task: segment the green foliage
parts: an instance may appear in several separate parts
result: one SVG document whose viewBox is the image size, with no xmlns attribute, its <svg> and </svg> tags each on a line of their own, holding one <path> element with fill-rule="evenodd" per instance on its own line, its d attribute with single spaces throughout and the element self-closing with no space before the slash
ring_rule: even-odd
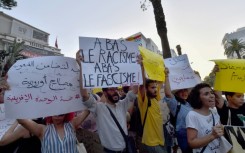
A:
<svg viewBox="0 0 245 153">
<path fill-rule="evenodd" d="M 208 84 L 213 87 L 214 85 L 214 83 L 215 77 L 208 75 L 210 76 L 207 76 L 205 77 L 203 82 Z"/>
<path fill-rule="evenodd" d="M 236 39 L 232 39 L 228 41 L 229 42 L 225 44 L 224 47 L 225 51 L 224 54 L 228 56 L 233 56 L 235 52 L 237 55 L 238 59 L 241 59 L 240 51 L 241 53 L 242 49 L 245 49 L 245 43 L 241 40 Z"/>
<path fill-rule="evenodd" d="M 24 43 L 26 42 L 22 41 L 21 43 L 16 42 L 16 40 L 13 41 L 15 42 L 11 45 L 9 49 L 10 49 L 9 51 L 11 52 L 10 56 L 6 63 L 4 67 L 4 71 L 7 72 L 12 65 L 16 62 L 17 58 L 20 54 L 19 54 L 23 49 Z"/>
<path fill-rule="evenodd" d="M 11 7 L 16 7 L 17 6 L 17 2 L 14 0 L 0 0 L 0 7 L 3 7 L 1 8 L 10 10 L 13 8 Z"/>
</svg>

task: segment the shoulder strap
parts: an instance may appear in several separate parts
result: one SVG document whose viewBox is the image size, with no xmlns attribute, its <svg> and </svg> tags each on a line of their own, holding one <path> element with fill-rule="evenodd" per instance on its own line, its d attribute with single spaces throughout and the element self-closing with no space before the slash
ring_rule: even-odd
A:
<svg viewBox="0 0 245 153">
<path fill-rule="evenodd" d="M 112 117 L 114 121 L 118 127 L 125 141 L 126 146 L 127 144 L 127 137 L 125 133 L 117 120 L 113 113 L 107 105 L 106 106 L 108 110 L 109 110 L 110 114 Z M 126 114 L 125 113 L 125 115 L 126 115 Z"/>
<path fill-rule="evenodd" d="M 146 120 L 148 109 L 151 105 L 151 102 L 149 98 L 147 96 L 148 100 L 147 109 L 146 110 L 143 122 L 143 130 L 144 132 L 144 128 Z"/>
<path fill-rule="evenodd" d="M 227 125 L 231 125 L 231 112 L 228 106 L 228 114 Z"/>
<path fill-rule="evenodd" d="M 181 107 L 181 103 L 178 101 L 177 100 L 177 105 L 176 112 L 174 118 L 174 124 L 176 128 L 177 117 Z"/>
<path fill-rule="evenodd" d="M 211 110 L 211 112 L 213 121 L 213 126 L 215 126 L 215 119 L 213 114 Z"/>
<path fill-rule="evenodd" d="M 212 112 L 213 111 L 210 111 L 212 115 L 213 122 L 213 126 L 215 126 L 215 121 L 214 116 Z M 207 146 L 207 145 L 203 147 L 200 153 L 203 153 Z"/>
</svg>

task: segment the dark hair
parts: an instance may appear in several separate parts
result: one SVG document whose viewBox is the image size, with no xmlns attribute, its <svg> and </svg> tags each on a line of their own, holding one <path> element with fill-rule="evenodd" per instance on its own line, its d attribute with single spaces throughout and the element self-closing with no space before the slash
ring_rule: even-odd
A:
<svg viewBox="0 0 245 153">
<path fill-rule="evenodd" d="M 108 90 L 108 88 L 102 88 L 103 93 L 104 92 Z"/>
<path fill-rule="evenodd" d="M 103 92 L 97 92 L 96 94 L 100 97 L 104 96 L 103 95 Z"/>
<path fill-rule="evenodd" d="M 228 96 L 232 96 L 231 97 L 236 93 L 234 92 L 224 92 L 226 98 L 226 100 Z"/>
<path fill-rule="evenodd" d="M 129 89 L 129 86 L 125 86 L 123 87 L 122 88 L 122 89 L 124 93 L 128 93 Z"/>
<path fill-rule="evenodd" d="M 207 87 L 211 88 L 211 86 L 209 84 L 205 83 L 199 83 L 201 84 L 197 84 L 195 87 L 194 86 L 190 93 L 189 98 L 189 102 L 191 106 L 195 109 L 200 109 L 202 106 L 202 101 L 200 99 L 200 90 L 203 88 Z"/>
<path fill-rule="evenodd" d="M 179 97 L 175 94 L 174 95 L 176 100 L 182 104 L 185 104 L 186 102 L 187 101 Z"/>
<path fill-rule="evenodd" d="M 157 83 L 157 81 L 156 80 L 146 79 L 145 82 L 145 88 L 147 89 L 150 84 L 153 83 Z"/>
</svg>

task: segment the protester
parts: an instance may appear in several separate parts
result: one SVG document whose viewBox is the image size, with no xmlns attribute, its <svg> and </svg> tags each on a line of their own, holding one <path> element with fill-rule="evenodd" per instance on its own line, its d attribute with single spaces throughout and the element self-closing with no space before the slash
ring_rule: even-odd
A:
<svg viewBox="0 0 245 153">
<path fill-rule="evenodd" d="M 34 136 L 26 129 L 23 126 L 19 125 L 17 121 L 12 124 L 12 125 L 5 133 L 1 139 L 0 142 L 0 150 L 1 152 L 5 152 L 12 153 L 12 152 L 19 153 L 33 153 L 33 152 L 37 153 L 41 152 L 41 143 L 38 137 Z M 10 88 L 5 80 L 1 83 L 1 91 L 2 99 L 5 91 L 6 90 L 8 90 Z M 42 123 L 42 119 L 40 117 L 40 119 L 33 120 L 38 123 Z M 4 99 L 1 100 L 4 104 Z M 7 78 L 8 77 L 4 78 L 7 79 Z"/>
<path fill-rule="evenodd" d="M 160 97 L 160 87 L 161 85 L 157 81 L 148 79 L 145 78 L 145 74 L 144 67 L 142 61 L 143 60 L 141 56 L 139 58 L 139 62 L 141 66 L 142 71 L 143 85 L 139 87 L 138 98 L 138 106 L 140 111 L 142 124 L 143 126 L 143 131 L 142 142 L 148 152 L 153 153 L 166 153 L 166 148 L 164 147 L 163 126 L 163 121 L 159 103 Z"/>
<path fill-rule="evenodd" d="M 224 125 L 244 126 L 245 126 L 245 120 L 243 123 L 243 121 L 245 118 L 245 106 L 244 93 L 232 92 L 224 92 L 226 100 L 222 97 L 222 92 L 220 91 L 215 91 L 216 97 L 216 105 L 218 112 L 221 117 L 221 123 Z M 213 73 L 219 72 L 219 68 L 218 65 L 215 65 L 214 69 L 213 67 Z"/>
<path fill-rule="evenodd" d="M 74 113 L 62 114 L 49 117 L 46 118 L 47 125 L 45 125 L 39 124 L 31 120 L 23 119 L 18 119 L 18 122 L 41 140 L 41 147 L 42 153 L 61 153 L 59 152 L 68 153 L 78 153 L 78 151 L 76 145 L 76 138 L 75 131 L 80 125 L 90 112 L 88 110 L 84 110 L 82 113 L 75 117 L 74 118 Z"/>
<path fill-rule="evenodd" d="M 91 132 L 97 132 L 97 127 L 95 118 L 93 114 L 91 112 L 86 118 L 81 125 L 81 128 L 87 130 Z M 93 96 L 97 102 L 100 102 L 101 99 L 100 96 L 99 96 L 96 94 L 92 93 Z"/>
<path fill-rule="evenodd" d="M 213 91 L 209 85 L 205 83 L 200 83 L 195 86 L 192 90 L 189 97 L 190 99 L 190 103 L 193 108 L 193 110 L 189 112 L 186 118 L 187 136 L 190 147 L 193 148 L 193 152 L 195 153 L 199 152 L 206 153 L 224 153 L 228 152 L 231 148 L 231 145 L 226 141 L 224 137 L 222 137 L 224 133 L 223 127 L 220 123 L 220 118 L 216 110 L 211 108 L 215 107 L 215 96 Z"/>
<path fill-rule="evenodd" d="M 227 100 L 227 102 L 223 99 L 222 94 L 222 92 L 218 91 L 216 91 L 217 98 L 216 99 L 216 105 L 218 112 L 221 117 L 221 123 L 225 125 L 244 126 L 245 126 L 245 108 L 244 93 L 230 92 L 224 92 Z"/>
<path fill-rule="evenodd" d="M 13 152 L 18 153 L 33 153 L 33 152 L 37 153 L 41 153 L 41 143 L 38 137 L 34 136 L 26 129 L 23 126 L 19 125 L 17 121 L 16 121 L 5 133 L 0 141 L 0 146 L 7 146 L 2 148 L 2 149 L 5 148 L 5 152 L 9 152 L 9 153 Z"/>
<path fill-rule="evenodd" d="M 175 123 L 175 134 L 177 138 L 178 144 L 182 152 L 183 153 L 191 153 L 192 151 L 187 142 L 187 137 L 186 124 L 185 119 L 187 115 L 192 109 L 192 108 L 188 102 L 187 101 L 188 96 L 189 94 L 188 89 L 183 89 L 175 90 L 173 95 L 170 88 L 169 76 L 168 78 L 169 71 L 168 68 L 165 68 L 165 82 L 164 89 L 165 93 L 164 102 L 166 102 L 168 104 L 170 111 L 172 115 L 175 119 L 174 121 Z"/>
<path fill-rule="evenodd" d="M 137 89 L 137 87 L 128 92 L 126 97 L 122 100 L 119 99 L 118 89 L 114 87 L 108 88 L 102 88 L 104 96 L 105 96 L 105 102 L 100 102 L 98 103 L 91 94 L 89 95 L 86 89 L 84 89 L 82 84 L 83 80 L 81 75 L 82 71 L 80 71 L 80 81 L 81 93 L 83 100 L 84 103 L 95 116 L 98 129 L 99 138 L 100 138 L 102 146 L 104 147 L 104 151 L 107 153 L 116 153 L 123 152 L 126 146 L 124 138 L 121 133 L 117 125 L 113 119 L 110 113 L 109 108 L 115 116 L 123 130 L 126 135 L 128 134 L 127 127 L 126 115 L 129 105 L 130 107 L 130 102 L 133 102 L 136 97 Z M 81 68 L 82 68 L 81 63 L 83 61 L 83 57 L 80 55 L 80 51 L 79 50 L 76 54 L 76 59 L 80 67 Z"/>
</svg>

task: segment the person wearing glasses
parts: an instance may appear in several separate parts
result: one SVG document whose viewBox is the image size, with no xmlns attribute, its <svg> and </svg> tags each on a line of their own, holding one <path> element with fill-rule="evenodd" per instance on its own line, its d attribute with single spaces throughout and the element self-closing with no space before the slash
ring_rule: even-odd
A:
<svg viewBox="0 0 245 153">
<path fill-rule="evenodd" d="M 82 81 L 83 83 L 82 72 L 81 70 L 80 73 L 80 81 L 81 95 L 83 99 L 84 105 L 88 107 L 88 108 L 93 114 L 95 116 L 98 133 L 101 143 L 101 144 L 104 148 L 104 152 L 107 153 L 121 153 L 125 151 L 126 146 L 124 138 L 117 125 L 111 115 L 109 109 L 113 113 L 116 119 L 118 120 L 119 124 L 126 135 L 128 135 L 126 116 L 127 111 L 136 97 L 137 90 L 137 86 L 134 86 L 132 91 L 129 91 L 124 99 L 120 100 L 119 92 L 117 87 L 114 87 L 102 88 L 103 94 L 105 98 L 104 101 L 98 102 L 95 99 L 92 95 L 93 94 L 88 94 L 88 93 L 87 89 L 83 88 Z M 83 58 L 80 54 L 80 49 L 76 54 L 76 59 L 81 69 L 81 64 L 84 59 Z"/>
</svg>

